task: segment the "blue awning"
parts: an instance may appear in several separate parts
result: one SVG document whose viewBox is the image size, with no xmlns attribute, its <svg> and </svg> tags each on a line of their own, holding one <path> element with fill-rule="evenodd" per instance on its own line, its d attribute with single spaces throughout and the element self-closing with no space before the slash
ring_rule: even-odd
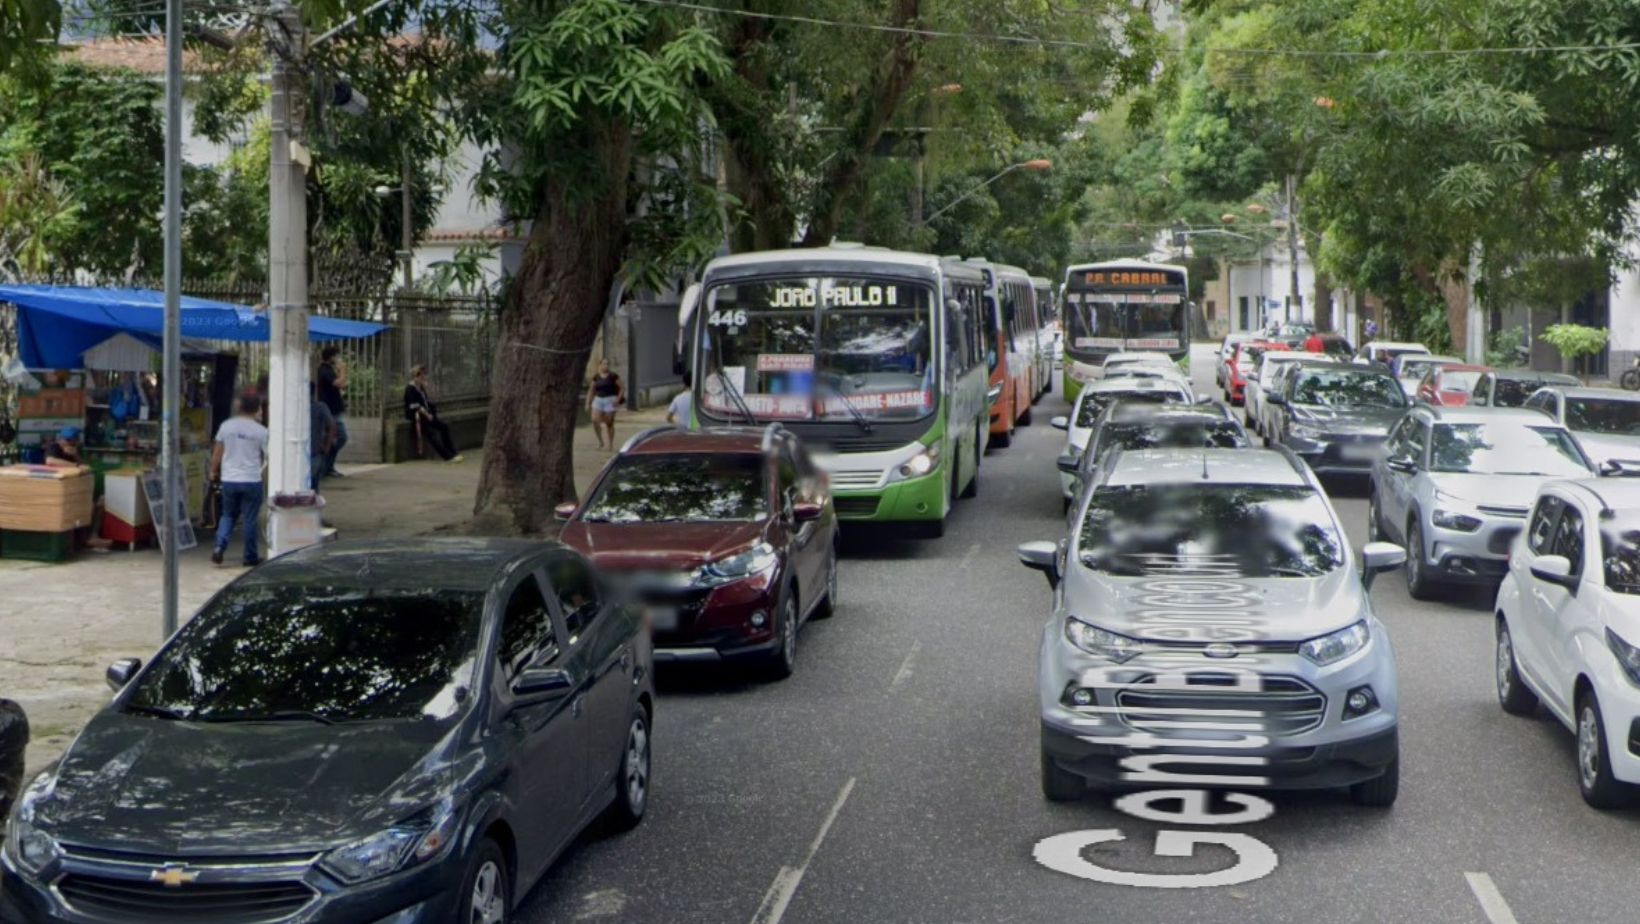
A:
<svg viewBox="0 0 1640 924">
<path fill-rule="evenodd" d="M 25 366 L 32 369 L 78 369 L 84 351 L 121 332 L 143 337 L 162 337 L 164 328 L 164 294 L 153 290 L 30 285 L 0 286 L 0 301 L 17 306 L 20 353 Z M 268 342 L 270 327 L 267 314 L 241 305 L 189 297 L 181 298 L 182 336 L 187 339 L 245 342 Z M 388 329 L 382 324 L 309 316 L 309 338 L 312 343 L 367 338 Z"/>
</svg>

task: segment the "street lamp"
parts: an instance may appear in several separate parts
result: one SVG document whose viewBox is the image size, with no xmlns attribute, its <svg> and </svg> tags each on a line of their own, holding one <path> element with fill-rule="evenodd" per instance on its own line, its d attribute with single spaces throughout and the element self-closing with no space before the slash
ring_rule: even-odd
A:
<svg viewBox="0 0 1640 924">
<path fill-rule="evenodd" d="M 1053 168 L 1050 160 L 1038 158 L 1010 165 L 989 178 L 973 187 L 935 212 L 915 224 L 920 228 L 1008 174 L 1022 169 L 1034 172 L 1045 172 Z"/>
</svg>

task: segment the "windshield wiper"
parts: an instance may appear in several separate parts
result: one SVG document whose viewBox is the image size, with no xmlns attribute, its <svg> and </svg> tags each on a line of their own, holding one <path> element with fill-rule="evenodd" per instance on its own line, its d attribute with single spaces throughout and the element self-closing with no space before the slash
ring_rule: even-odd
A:
<svg viewBox="0 0 1640 924">
<path fill-rule="evenodd" d="M 133 703 L 126 703 L 122 708 L 123 713 L 143 715 L 172 720 L 186 720 L 191 717 L 182 711 L 168 707 Z"/>
<path fill-rule="evenodd" d="M 755 415 L 745 400 L 738 387 L 726 376 L 719 372 L 718 377 L 739 413 L 743 415 L 748 425 L 756 427 L 759 422 Z"/>
<path fill-rule="evenodd" d="M 862 431 L 869 434 L 872 430 L 872 424 L 859 410 L 852 405 L 838 388 L 827 380 L 816 378 L 816 384 L 821 384 L 834 395 L 835 395 Z"/>
<path fill-rule="evenodd" d="M 200 717 L 200 721 L 229 723 L 241 722 L 311 721 L 326 725 L 337 725 L 337 720 L 321 713 L 304 710 L 277 710 L 272 712 L 259 713 L 247 711 L 212 714 Z"/>
</svg>

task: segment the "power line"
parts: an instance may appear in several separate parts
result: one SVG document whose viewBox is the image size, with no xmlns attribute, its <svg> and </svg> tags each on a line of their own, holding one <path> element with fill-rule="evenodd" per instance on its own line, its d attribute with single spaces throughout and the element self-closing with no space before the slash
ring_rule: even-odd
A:
<svg viewBox="0 0 1640 924">
<path fill-rule="evenodd" d="M 1366 59 L 1385 59 L 1393 57 L 1456 57 L 1490 55 L 1535 54 L 1581 52 L 1610 52 L 1640 50 L 1640 42 L 1593 45 L 1559 45 L 1434 49 L 1382 49 L 1365 51 L 1310 49 L 1244 48 L 1221 46 L 1210 46 L 1205 49 L 1208 53 L 1255 56 Z"/>
<path fill-rule="evenodd" d="M 745 18 L 914 36 L 931 39 L 958 39 L 1086 50 L 1109 51 L 1111 46 L 1089 42 L 987 33 L 959 32 L 831 19 L 790 14 L 779 14 L 730 9 L 682 0 L 638 0 L 651 5 Z"/>
</svg>

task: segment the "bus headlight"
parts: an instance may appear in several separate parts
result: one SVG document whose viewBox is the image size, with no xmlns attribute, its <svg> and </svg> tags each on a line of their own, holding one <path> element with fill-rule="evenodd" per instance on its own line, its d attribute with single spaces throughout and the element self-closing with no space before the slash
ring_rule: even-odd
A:
<svg viewBox="0 0 1640 924">
<path fill-rule="evenodd" d="M 903 479 L 916 478 L 929 474 L 937 467 L 940 453 L 939 448 L 936 444 L 928 447 L 899 466 L 895 471 Z"/>
</svg>

